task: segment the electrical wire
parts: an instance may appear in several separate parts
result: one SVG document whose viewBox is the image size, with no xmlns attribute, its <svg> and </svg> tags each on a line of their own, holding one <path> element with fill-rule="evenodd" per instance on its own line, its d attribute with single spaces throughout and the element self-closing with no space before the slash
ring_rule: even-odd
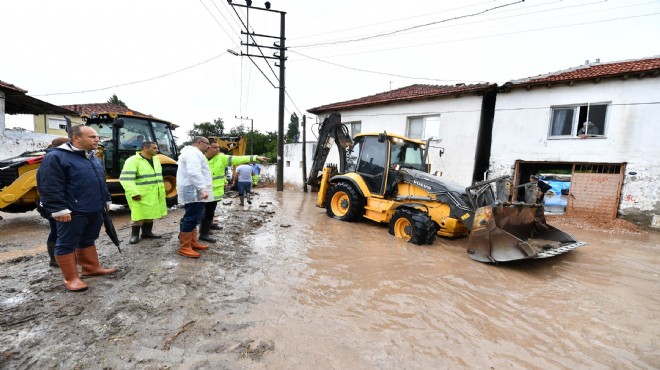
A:
<svg viewBox="0 0 660 370">
<path fill-rule="evenodd" d="M 493 10 L 510 6 L 524 2 L 524 0 L 520 0 L 518 1 L 486 9 L 482 11 L 464 15 L 458 16 L 437 21 L 405 28 L 384 33 L 352 39 L 335 41 L 331 42 L 319 43 L 295 46 L 291 46 L 288 48 L 302 48 L 314 46 L 342 44 L 363 41 L 387 36 L 411 30 L 451 21 L 480 15 Z"/>
<path fill-rule="evenodd" d="M 383 75 L 408 79 L 418 80 L 437 81 L 462 82 L 485 83 L 488 81 L 455 80 L 451 79 L 439 79 L 424 77 L 415 77 L 407 76 L 396 74 L 375 71 L 357 68 L 343 65 L 336 63 L 331 62 L 316 58 L 291 50 L 289 52 L 300 55 L 304 57 L 324 63 L 336 66 L 347 69 L 368 73 Z"/>
<path fill-rule="evenodd" d="M 312 37 L 320 36 L 328 34 L 335 34 L 340 33 L 346 31 L 350 31 L 385 24 L 392 23 L 415 18 L 424 17 L 431 15 L 457 10 L 488 4 L 493 2 L 491 1 L 487 1 L 481 3 L 464 6 L 450 9 L 446 9 L 441 11 L 429 13 L 425 13 L 425 14 L 407 17 L 381 22 L 355 27 L 348 28 L 331 31 L 315 34 L 308 35 L 296 38 L 290 40 L 299 40 Z"/>
<path fill-rule="evenodd" d="M 660 14 L 660 12 L 637 15 L 600 20 L 588 22 L 582 21 L 578 23 L 559 25 L 555 25 L 546 27 L 493 34 L 455 39 L 419 44 L 372 50 L 341 54 L 327 55 L 321 57 L 335 57 L 357 55 L 396 50 L 415 48 L 432 45 L 436 45 L 456 42 L 473 40 L 506 36 L 523 33 L 535 32 L 549 30 L 553 30 L 570 27 L 580 26 L 584 26 L 593 24 L 632 19 L 653 16 Z"/>
<path fill-rule="evenodd" d="M 31 96 L 42 96 L 65 95 L 78 94 L 101 91 L 110 89 L 120 87 L 142 83 L 151 81 L 162 78 L 181 72 L 191 69 L 214 60 L 219 58 L 227 54 L 229 52 L 225 51 L 225 52 L 198 63 L 167 73 L 153 77 L 149 78 L 125 83 L 99 88 L 93 89 L 68 92 L 47 93 L 43 94 L 35 94 Z"/>
<path fill-rule="evenodd" d="M 211 11 L 202 0 L 199 0 L 201 4 L 202 4 L 209 14 L 215 21 L 218 25 L 225 33 L 230 40 L 232 40 L 232 36 L 230 35 Z"/>
</svg>

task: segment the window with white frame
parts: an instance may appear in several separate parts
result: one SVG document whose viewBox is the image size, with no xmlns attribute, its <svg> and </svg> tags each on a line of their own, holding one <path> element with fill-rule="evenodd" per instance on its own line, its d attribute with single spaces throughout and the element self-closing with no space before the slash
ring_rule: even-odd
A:
<svg viewBox="0 0 660 370">
<path fill-rule="evenodd" d="M 65 129 L 66 127 L 66 122 L 64 119 L 52 118 L 48 117 L 48 128 L 51 129 Z"/>
<path fill-rule="evenodd" d="M 354 121 L 356 122 L 351 122 L 343 123 L 349 128 L 350 132 L 350 136 L 354 138 L 356 134 L 362 133 L 361 132 L 361 121 Z"/>
<path fill-rule="evenodd" d="M 549 133 L 549 137 L 559 138 L 564 137 L 573 137 L 582 135 L 593 136 L 604 136 L 606 127 L 607 103 L 597 103 L 595 104 L 589 103 L 585 105 L 559 106 L 552 107 L 552 112 Z"/>
<path fill-rule="evenodd" d="M 431 137 L 438 139 L 440 132 L 440 115 L 432 115 L 428 116 L 408 117 L 406 129 L 406 137 L 425 140 Z"/>
</svg>

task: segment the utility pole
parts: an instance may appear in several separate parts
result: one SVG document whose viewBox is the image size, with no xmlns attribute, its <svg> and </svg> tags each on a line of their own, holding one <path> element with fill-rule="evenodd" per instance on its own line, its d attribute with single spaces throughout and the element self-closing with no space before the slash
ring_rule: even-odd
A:
<svg viewBox="0 0 660 370">
<path fill-rule="evenodd" d="M 240 15 L 234 7 L 241 7 L 246 8 L 246 15 L 247 23 L 242 23 L 245 30 L 240 33 L 246 35 L 246 41 L 240 44 L 246 46 L 246 53 L 241 52 L 240 56 L 246 56 L 251 59 L 252 57 L 278 60 L 274 65 L 279 67 L 279 101 L 277 147 L 277 174 L 276 181 L 277 191 L 283 191 L 283 165 L 284 139 L 283 135 L 284 129 L 284 113 L 285 91 L 285 64 L 286 58 L 285 53 L 286 49 L 285 44 L 285 18 L 286 12 L 269 9 L 271 5 L 269 1 L 265 1 L 265 8 L 252 6 L 252 0 L 246 0 L 246 5 L 233 3 L 233 0 L 227 0 L 234 10 L 239 19 L 243 22 Z M 250 31 L 249 16 L 249 12 L 251 9 L 276 13 L 280 13 L 280 36 L 275 36 L 255 33 Z M 257 38 L 271 38 L 276 39 L 280 42 L 273 43 L 273 46 L 257 44 L 256 39 Z M 265 56 L 261 50 L 262 48 L 267 49 L 274 49 L 278 51 L 271 56 Z M 250 54 L 249 51 L 250 46 L 255 47 L 259 50 L 260 55 Z"/>
<path fill-rule="evenodd" d="M 252 119 L 248 117 L 242 117 L 235 116 L 236 119 L 245 120 L 250 120 L 251 123 L 250 128 L 250 155 L 253 155 L 253 143 L 254 139 L 253 126 L 253 119 Z"/>
</svg>

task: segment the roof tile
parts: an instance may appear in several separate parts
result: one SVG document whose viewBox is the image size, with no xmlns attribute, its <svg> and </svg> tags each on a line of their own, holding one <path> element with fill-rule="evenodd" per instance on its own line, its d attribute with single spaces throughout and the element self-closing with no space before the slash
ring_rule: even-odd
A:
<svg viewBox="0 0 660 370">
<path fill-rule="evenodd" d="M 313 108 L 308 110 L 308 112 L 315 114 L 337 110 L 372 106 L 374 105 L 416 100 L 434 98 L 458 94 L 475 93 L 487 90 L 496 86 L 486 83 L 482 84 L 472 84 L 474 85 L 459 84 L 450 86 L 417 84 L 369 96 L 359 98 L 342 102 L 334 103 Z"/>
</svg>

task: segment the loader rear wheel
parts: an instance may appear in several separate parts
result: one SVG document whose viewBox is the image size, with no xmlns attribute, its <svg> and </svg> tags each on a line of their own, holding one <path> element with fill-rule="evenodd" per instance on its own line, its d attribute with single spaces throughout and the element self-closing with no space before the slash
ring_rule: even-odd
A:
<svg viewBox="0 0 660 370">
<path fill-rule="evenodd" d="M 412 209 L 403 208 L 396 210 L 390 222 L 389 229 L 390 234 L 403 239 L 409 242 L 417 245 L 432 244 L 436 236 L 436 226 L 429 215 L 421 211 Z"/>
<path fill-rule="evenodd" d="M 344 221 L 350 222 L 357 221 L 361 218 L 364 213 L 364 202 L 361 196 L 353 186 L 347 183 L 339 183 L 329 189 L 327 194 L 326 209 L 328 216 Z"/>
<path fill-rule="evenodd" d="M 176 177 L 177 167 L 173 166 L 163 166 L 162 170 L 163 182 L 164 183 L 166 200 L 167 207 L 172 207 L 177 204 L 178 200 L 176 184 Z"/>
</svg>

